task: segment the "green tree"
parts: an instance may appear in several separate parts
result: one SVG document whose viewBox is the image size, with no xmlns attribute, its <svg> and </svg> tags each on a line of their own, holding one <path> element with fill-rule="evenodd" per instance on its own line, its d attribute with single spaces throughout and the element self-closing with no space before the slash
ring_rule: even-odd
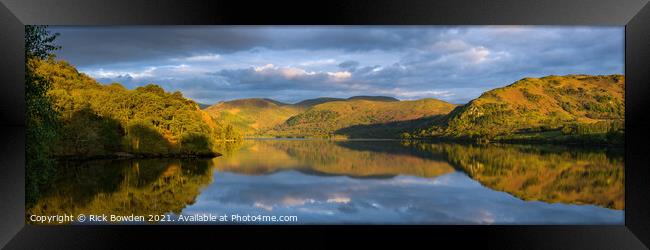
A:
<svg viewBox="0 0 650 250">
<path fill-rule="evenodd" d="M 59 34 L 52 34 L 47 30 L 46 26 L 33 26 L 27 25 L 25 28 L 25 91 L 26 113 L 26 203 L 31 204 L 37 200 L 41 190 L 52 174 L 54 162 L 50 155 L 49 145 L 53 142 L 56 137 L 58 113 L 53 109 L 52 100 L 48 97 L 47 93 L 51 86 L 51 81 L 34 73 L 36 61 L 44 59 L 51 56 L 51 52 L 60 48 L 52 43 Z"/>
</svg>

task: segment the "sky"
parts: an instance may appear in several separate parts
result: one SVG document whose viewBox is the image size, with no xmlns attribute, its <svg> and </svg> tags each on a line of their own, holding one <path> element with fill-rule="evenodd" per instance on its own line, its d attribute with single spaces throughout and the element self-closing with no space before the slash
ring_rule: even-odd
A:
<svg viewBox="0 0 650 250">
<path fill-rule="evenodd" d="M 58 58 L 70 62 L 83 72 L 105 84 L 118 82 L 131 89 L 151 83 L 158 84 L 168 91 L 181 91 L 183 95 L 200 103 L 209 104 L 241 98 L 269 98 L 289 103 L 317 97 L 334 97 L 345 98 L 357 95 L 376 95 L 389 96 L 404 100 L 435 98 L 461 105 L 491 89 L 505 86 L 525 77 L 540 77 L 550 75 L 582 74 L 603 75 L 624 73 L 624 26 L 618 26 L 50 26 L 51 31 L 61 33 L 55 42 L 63 48 L 56 52 Z"/>
</svg>

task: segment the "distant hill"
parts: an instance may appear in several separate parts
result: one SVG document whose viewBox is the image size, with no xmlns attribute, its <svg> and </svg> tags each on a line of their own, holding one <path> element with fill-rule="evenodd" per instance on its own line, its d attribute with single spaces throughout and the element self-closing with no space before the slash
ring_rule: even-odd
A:
<svg viewBox="0 0 650 250">
<path fill-rule="evenodd" d="M 233 106 L 251 106 L 263 108 L 267 107 L 282 106 L 289 105 L 289 104 L 266 98 L 247 98 L 245 99 L 238 99 L 226 102 L 224 103 L 226 103 Z"/>
<path fill-rule="evenodd" d="M 376 101 L 395 102 L 400 101 L 397 99 L 392 97 L 384 96 L 354 96 L 347 99 L 348 100 L 363 100 Z"/>
<path fill-rule="evenodd" d="M 198 103 L 196 104 L 198 105 L 200 109 L 204 109 L 209 107 L 212 105 L 208 104 Z"/>
<path fill-rule="evenodd" d="M 300 106 L 304 106 L 309 107 L 324 103 L 336 101 L 354 100 L 358 100 L 381 101 L 400 101 L 397 99 L 392 97 L 384 96 L 354 96 L 346 99 L 342 98 L 323 97 L 312 99 L 310 99 L 304 100 L 294 104 L 295 105 Z"/>
<path fill-rule="evenodd" d="M 328 102 L 337 101 L 342 101 L 346 99 L 340 98 L 322 97 L 320 98 L 310 99 L 304 100 L 294 104 L 294 105 L 301 106 L 309 107 L 324 103 Z"/>
<path fill-rule="evenodd" d="M 254 136 L 277 125 L 282 123 L 291 117 L 305 110 L 305 108 L 298 106 L 284 103 L 270 99 L 253 98 L 241 99 L 224 102 L 220 102 L 205 109 L 205 111 L 217 120 L 233 125 L 238 130 L 243 132 L 247 136 Z"/>
<path fill-rule="evenodd" d="M 312 107 L 303 113 L 297 115 L 290 118 L 285 122 L 269 131 L 269 134 L 278 136 L 301 137 L 320 137 L 333 135 L 337 131 L 344 128 L 353 126 L 373 124 L 378 124 L 401 121 L 413 120 L 436 115 L 447 114 L 457 106 L 437 99 L 424 99 L 413 101 L 390 101 L 386 98 L 379 98 L 379 100 L 367 100 L 365 96 L 361 98 L 353 98 L 341 101 L 335 101 L 319 104 Z"/>
<path fill-rule="evenodd" d="M 625 83 L 623 75 L 596 76 L 582 75 L 569 75 L 565 76 L 550 76 L 539 78 L 525 78 L 505 87 L 494 89 L 484 93 L 478 98 L 456 109 L 442 122 L 425 130 L 418 131 L 415 135 L 475 138 L 506 140 L 514 139 L 519 140 L 542 140 L 554 137 L 587 137 L 591 134 L 601 134 L 601 136 L 616 136 L 621 137 L 625 109 L 624 104 L 624 93 Z"/>
</svg>

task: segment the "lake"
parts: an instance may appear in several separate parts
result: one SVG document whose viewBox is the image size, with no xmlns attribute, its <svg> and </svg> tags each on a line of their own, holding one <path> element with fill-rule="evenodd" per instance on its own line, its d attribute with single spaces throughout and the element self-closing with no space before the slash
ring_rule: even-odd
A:
<svg viewBox="0 0 650 250">
<path fill-rule="evenodd" d="M 156 219 L 157 223 L 192 224 L 206 223 L 231 224 L 260 223 L 248 221 L 232 221 L 232 215 L 286 216 L 291 222 L 261 222 L 265 224 L 283 223 L 288 224 L 624 224 L 624 161 L 622 149 L 595 149 L 530 145 L 482 145 L 382 140 L 351 140 L 337 141 L 323 140 L 257 139 L 224 146 L 222 156 L 211 159 L 150 159 L 75 161 L 60 162 L 53 187 L 27 213 L 45 215 L 70 214 L 157 215 L 172 222 L 163 222 Z M 228 221 L 186 221 L 196 214 L 228 217 Z M 178 222 L 179 215 L 186 215 L 185 221 Z"/>
</svg>

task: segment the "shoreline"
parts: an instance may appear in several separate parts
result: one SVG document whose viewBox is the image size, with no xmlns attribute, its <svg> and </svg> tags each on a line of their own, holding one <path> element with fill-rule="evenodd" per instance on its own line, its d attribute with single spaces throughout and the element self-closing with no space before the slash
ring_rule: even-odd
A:
<svg viewBox="0 0 650 250">
<path fill-rule="evenodd" d="M 328 141 L 373 141 L 377 142 L 398 141 L 415 142 L 438 143 L 454 143 L 468 145 L 522 145 L 551 146 L 573 148 L 601 148 L 605 147 L 609 149 L 624 150 L 626 144 L 613 144 L 578 141 L 542 140 L 520 139 L 506 139 L 483 141 L 475 139 L 465 138 L 451 138 L 447 137 L 425 138 L 323 138 L 298 138 L 294 137 L 280 138 L 261 137 L 257 138 L 253 137 L 242 139 L 249 141 L 279 140 L 294 141 L 307 141 L 311 140 Z M 95 155 L 88 156 L 84 155 L 62 155 L 52 156 L 57 160 L 81 161 L 92 160 L 117 160 L 140 159 L 169 159 L 174 158 L 179 159 L 201 159 L 218 157 L 224 154 L 216 152 L 194 153 L 138 153 L 116 152 L 111 154 Z"/>
<path fill-rule="evenodd" d="M 500 144 L 521 145 L 546 145 L 572 147 L 604 147 L 625 149 L 625 144 L 602 143 L 576 140 L 547 140 L 525 139 L 494 139 L 486 141 L 481 141 L 480 139 L 462 138 L 439 137 L 427 138 L 347 138 L 324 138 L 314 137 L 310 138 L 306 137 L 302 138 L 294 137 L 280 137 L 276 138 L 270 137 L 249 137 L 242 140 L 254 141 L 259 140 L 282 140 L 293 141 L 310 140 L 333 141 L 420 141 L 425 142 L 440 143 L 444 142 L 449 143 L 470 144 L 481 145 L 496 145 Z"/>
<path fill-rule="evenodd" d="M 114 159 L 116 160 L 139 159 L 157 159 L 180 158 L 212 158 L 222 156 L 223 154 L 215 152 L 205 153 L 194 153 L 196 154 L 178 153 L 167 154 L 159 153 L 135 153 L 117 152 L 112 154 L 97 155 L 87 156 L 74 155 L 62 156 L 53 156 L 57 160 L 69 160 L 73 161 L 96 160 L 110 160 Z"/>
</svg>

